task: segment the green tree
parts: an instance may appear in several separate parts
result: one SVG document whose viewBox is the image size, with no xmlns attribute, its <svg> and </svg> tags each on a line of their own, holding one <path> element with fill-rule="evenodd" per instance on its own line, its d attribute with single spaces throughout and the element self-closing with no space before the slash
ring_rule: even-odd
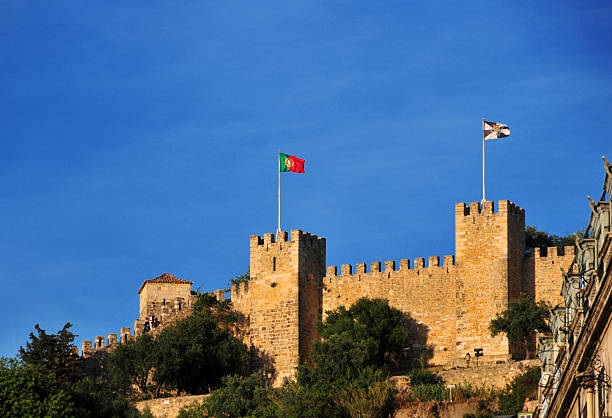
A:
<svg viewBox="0 0 612 418">
<path fill-rule="evenodd" d="M 4 361 L 1 368 L 1 383 L 0 408 L 12 411 L 1 416 L 55 416 L 108 417 L 138 416 L 138 412 L 130 406 L 118 388 L 112 385 L 106 361 L 107 353 L 103 351 L 86 358 L 79 357 L 74 349 L 73 343 L 75 336 L 69 329 L 72 324 L 68 323 L 56 334 L 47 334 L 39 325 L 35 326 L 36 334 L 32 333 L 25 347 L 20 348 L 18 356 L 20 361 Z M 18 413 L 21 409 L 31 411 L 27 413 Z"/>
<path fill-rule="evenodd" d="M 71 395 L 76 405 L 80 408 L 80 413 L 75 416 L 96 418 L 117 417 L 135 417 L 140 415 L 135 407 L 129 404 L 128 400 L 124 396 L 119 396 L 116 390 L 108 381 L 101 377 L 87 376 L 74 385 L 72 389 Z"/>
<path fill-rule="evenodd" d="M 392 413 L 393 389 L 388 380 L 388 366 L 402 351 L 406 338 L 402 312 L 389 306 L 387 300 L 362 298 L 348 309 L 343 307 L 328 313 L 326 320 L 317 326 L 321 340 L 313 343 L 312 367 L 302 365 L 298 367 L 295 380 L 289 380 L 280 388 L 270 388 L 263 376 L 253 375 L 246 377 L 235 376 L 224 378 L 221 388 L 212 392 L 210 397 L 202 403 L 192 405 L 181 412 L 181 418 L 191 418 L 207 416 L 220 417 L 256 416 L 267 417 L 385 417 Z"/>
<path fill-rule="evenodd" d="M 541 369 L 538 367 L 532 367 L 524 373 L 513 378 L 511 382 L 507 386 L 505 391 L 499 396 L 499 415 L 506 414 L 515 414 L 522 411 L 525 400 L 528 397 L 532 399 L 537 399 L 538 393 L 538 385 L 541 374 Z"/>
<path fill-rule="evenodd" d="M 211 389 L 219 386 L 222 377 L 231 374 L 243 374 L 247 371 L 248 359 L 248 353 L 246 345 L 232 335 L 230 331 L 220 328 L 218 319 L 211 310 L 203 309 L 179 321 L 175 324 L 162 330 L 155 341 L 157 346 L 158 358 L 154 375 L 154 380 L 171 388 L 175 388 L 180 392 L 185 391 L 192 394 L 205 393 Z"/>
<path fill-rule="evenodd" d="M 5 417 L 68 417 L 77 416 L 78 409 L 72 400 L 69 389 L 57 380 L 56 376 L 43 367 L 31 364 L 26 366 L 13 359 L 1 358 L 0 363 L 0 416 Z"/>
<path fill-rule="evenodd" d="M 74 383 L 84 376 L 81 366 L 80 358 L 75 351 L 75 347 L 73 343 L 76 336 L 68 329 L 73 325 L 67 322 L 62 329 L 56 334 L 49 334 L 36 323 L 35 328 L 37 335 L 30 333 L 30 341 L 26 342 L 26 347 L 20 347 L 18 357 L 24 364 L 38 367 L 45 370 L 54 376 L 59 383 Z"/>
<path fill-rule="evenodd" d="M 340 376 L 357 374 L 359 370 L 369 366 L 381 367 L 386 364 L 394 362 L 400 355 L 405 345 L 406 339 L 406 330 L 402 323 L 403 313 L 397 309 L 389 306 L 388 301 L 381 299 L 375 299 L 361 298 L 348 309 L 342 307 L 329 312 L 325 321 L 318 324 L 317 329 L 321 340 L 313 342 L 312 357 L 316 371 L 331 380 Z"/>
<path fill-rule="evenodd" d="M 228 285 L 241 284 L 239 283 L 248 282 L 250 279 L 250 270 L 247 270 L 246 272 L 231 279 L 228 283 Z"/>
<path fill-rule="evenodd" d="M 542 301 L 536 303 L 523 293 L 519 298 L 509 302 L 508 309 L 498 314 L 490 323 L 489 328 L 493 337 L 502 332 L 506 334 L 510 343 L 521 345 L 526 352 L 528 358 L 533 358 L 535 345 L 534 331 L 549 332 L 547 321 L 550 313 L 550 309 L 546 303 Z"/>
<path fill-rule="evenodd" d="M 564 236 L 560 236 L 552 234 L 548 234 L 547 232 L 539 230 L 533 226 L 526 226 L 525 231 L 525 248 L 534 248 L 539 247 L 539 248 L 567 246 L 571 246 L 575 244 L 575 234 L 569 234 Z M 580 238 L 585 237 L 585 230 L 579 230 L 575 233 Z"/>
<path fill-rule="evenodd" d="M 210 396 L 204 400 L 202 404 L 194 406 L 196 408 L 186 408 L 179 414 L 179 418 L 194 418 L 200 416 L 218 417 L 271 416 L 275 416 L 276 412 L 270 400 L 269 393 L 271 389 L 262 375 L 258 374 L 255 374 L 245 377 L 237 375 L 224 377 L 222 387 L 212 392 Z"/>
<path fill-rule="evenodd" d="M 108 361 L 113 383 L 119 387 L 127 387 L 132 384 L 136 385 L 141 392 L 154 398 L 158 396 L 161 388 L 161 384 L 149 385 L 149 382 L 157 363 L 159 355 L 158 350 L 158 346 L 153 338 L 148 332 L 134 339 L 131 339 L 124 343 L 118 345 L 111 353 Z"/>
<path fill-rule="evenodd" d="M 282 416 L 299 414 L 300 410 L 314 411 L 313 416 L 387 416 L 392 409 L 393 391 L 388 381 L 389 366 L 395 362 L 403 350 L 406 342 L 406 329 L 403 322 L 405 316 L 401 311 L 390 307 L 387 300 L 362 298 L 348 308 L 342 307 L 328 313 L 326 320 L 318 324 L 317 329 L 321 340 L 313 342 L 312 353 L 313 368 L 302 366 L 298 368 L 297 381 L 284 387 L 280 393 Z"/>
</svg>

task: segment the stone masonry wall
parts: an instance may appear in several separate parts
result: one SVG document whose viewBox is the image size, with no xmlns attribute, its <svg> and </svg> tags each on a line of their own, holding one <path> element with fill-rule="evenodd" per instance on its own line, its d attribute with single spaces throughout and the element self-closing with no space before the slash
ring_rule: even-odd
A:
<svg viewBox="0 0 612 418">
<path fill-rule="evenodd" d="M 382 271 L 380 262 L 371 263 L 369 272 L 366 272 L 366 264 L 357 264 L 354 274 L 351 264 L 342 265 L 340 273 L 335 265 L 327 268 L 327 276 L 323 278 L 323 314 L 340 306 L 348 307 L 358 299 L 364 297 L 389 299 L 389 304 L 405 313 L 410 336 L 408 348 L 414 353 L 421 355 L 435 364 L 443 364 L 454 359 L 455 355 L 456 289 L 455 279 L 456 269 L 453 256 L 444 256 L 444 266 L 440 266 L 440 257 L 429 257 L 429 263 L 426 268 L 423 257 L 415 259 L 413 269 L 410 265 L 410 260 L 401 260 L 398 270 L 394 261 L 386 261 Z"/>
<path fill-rule="evenodd" d="M 412 268 L 409 260 L 401 260 L 398 269 L 394 261 L 384 261 L 384 270 L 379 262 L 371 263 L 368 271 L 365 264 L 342 265 L 340 271 L 334 266 L 328 267 L 325 275 L 325 239 L 297 230 L 291 232 L 291 241 L 286 232 L 261 236 L 251 236 L 250 253 L 251 281 L 232 286 L 231 297 L 234 307 L 248 318 L 249 330 L 244 341 L 264 359 L 272 360 L 277 372 L 277 383 L 292 374 L 299 362 L 307 361 L 311 342 L 316 336 L 315 325 L 317 320 L 324 319 L 326 311 L 350 305 L 361 297 L 388 299 L 391 305 L 404 312 L 410 335 L 408 349 L 435 364 L 455 363 L 476 348 L 483 348 L 486 361 L 507 360 L 512 354 L 519 355 L 504 336 L 490 337 L 489 325 L 491 319 L 507 308 L 509 301 L 525 291 L 537 300 L 556 300 L 562 277 L 560 267 L 568 268 L 574 249 L 567 247 L 563 256 L 551 251 L 544 257 L 537 249 L 530 258 L 525 256 L 524 242 L 525 214 L 523 209 L 506 200 L 501 200 L 496 211 L 492 201 L 455 204 L 455 227 L 456 257 L 446 255 L 441 266 L 439 257 L 430 257 L 427 267 L 423 258 L 416 258 Z"/>
<path fill-rule="evenodd" d="M 316 323 L 321 319 L 322 309 L 321 278 L 325 275 L 326 261 L 326 239 L 317 237 L 304 233 L 300 237 L 299 243 L 300 247 L 298 264 L 299 276 L 299 357 L 300 362 L 309 362 L 310 358 L 310 350 L 312 341 L 317 338 Z"/>
<path fill-rule="evenodd" d="M 263 359 L 269 358 L 275 365 L 277 383 L 292 375 L 301 358 L 307 357 L 305 351 L 314 335 L 314 326 L 319 317 L 320 296 L 319 281 L 325 266 L 325 240 L 298 230 L 293 230 L 289 241 L 287 232 L 280 232 L 276 241 L 273 234 L 265 234 L 263 238 L 259 236 L 251 236 L 250 245 L 250 281 L 232 286 L 231 297 L 234 308 L 245 315 L 249 322 L 249 330 L 245 342 L 258 352 Z"/>
<path fill-rule="evenodd" d="M 191 284 L 162 283 L 146 283 L 140 294 L 140 319 L 145 319 L 147 315 L 155 315 L 161 319 L 162 314 L 166 315 L 180 310 L 188 306 L 192 300 L 191 295 Z"/>
<path fill-rule="evenodd" d="M 457 204 L 455 208 L 456 234 L 456 261 L 458 269 L 456 343 L 456 356 L 460 358 L 475 348 L 483 348 L 486 357 L 508 357 L 510 350 L 507 338 L 503 336 L 491 337 L 488 327 L 491 319 L 507 308 L 511 290 L 520 289 L 522 281 L 515 266 L 510 266 L 510 261 L 515 259 L 516 250 L 509 238 L 524 231 L 524 211 L 507 200 L 501 200 L 499 204 L 499 210 L 495 213 L 493 202 L 474 202 L 467 206 L 463 203 Z"/>
<path fill-rule="evenodd" d="M 574 258 L 574 246 L 565 246 L 561 252 L 557 247 L 549 247 L 545 253 L 539 248 L 532 249 L 530 256 L 525 259 L 524 268 L 525 293 L 534 298 L 535 301 L 544 301 L 548 302 L 554 306 L 562 304 L 563 300 L 560 293 L 562 286 L 563 278 L 561 269 L 567 272 Z"/>
</svg>

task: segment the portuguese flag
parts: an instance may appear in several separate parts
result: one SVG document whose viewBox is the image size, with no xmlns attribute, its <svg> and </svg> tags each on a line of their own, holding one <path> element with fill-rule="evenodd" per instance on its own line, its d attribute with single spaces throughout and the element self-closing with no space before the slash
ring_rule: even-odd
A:
<svg viewBox="0 0 612 418">
<path fill-rule="evenodd" d="M 304 173 L 304 168 L 305 160 L 299 158 L 294 156 L 281 153 L 279 153 L 279 172 L 285 172 Z"/>
</svg>

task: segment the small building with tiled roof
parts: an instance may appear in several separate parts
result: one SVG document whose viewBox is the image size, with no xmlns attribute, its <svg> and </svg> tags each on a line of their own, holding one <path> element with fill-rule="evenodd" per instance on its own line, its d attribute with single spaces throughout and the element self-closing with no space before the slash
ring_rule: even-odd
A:
<svg viewBox="0 0 612 418">
<path fill-rule="evenodd" d="M 151 315 L 155 316 L 159 321 L 163 321 L 169 314 L 180 311 L 186 307 L 191 305 L 191 286 L 193 282 L 178 278 L 168 273 L 164 273 L 156 278 L 145 280 L 137 293 L 140 295 L 140 321 L 144 320 Z"/>
<path fill-rule="evenodd" d="M 165 273 L 154 279 L 149 279 L 144 281 L 138 292 L 139 295 L 144 288 L 146 284 L 150 283 L 179 284 L 186 284 L 190 285 L 194 283 L 194 282 L 181 279 L 174 276 L 168 273 Z"/>
</svg>

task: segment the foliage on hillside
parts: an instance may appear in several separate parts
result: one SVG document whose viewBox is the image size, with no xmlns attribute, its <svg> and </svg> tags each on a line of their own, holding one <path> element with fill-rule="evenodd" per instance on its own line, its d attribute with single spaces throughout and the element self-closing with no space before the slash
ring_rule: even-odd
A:
<svg viewBox="0 0 612 418">
<path fill-rule="evenodd" d="M 525 229 L 525 248 L 537 248 L 556 247 L 571 246 L 575 244 L 575 234 L 580 238 L 585 237 L 585 230 L 579 230 L 574 234 L 569 234 L 564 236 L 560 236 L 553 234 L 548 234 L 547 232 L 539 230 L 534 226 L 527 225 Z"/>
<path fill-rule="evenodd" d="M 537 399 L 537 387 L 541 374 L 541 369 L 538 367 L 532 367 L 524 373 L 513 378 L 506 388 L 493 396 L 482 400 L 479 404 L 478 412 L 475 414 L 465 414 L 463 418 L 489 418 L 500 415 L 513 415 L 523 411 L 523 406 L 526 398 Z M 497 408 L 494 407 L 497 403 Z"/>
<path fill-rule="evenodd" d="M 248 282 L 250 279 L 250 270 L 247 270 L 246 272 L 231 279 L 230 280 L 227 284 L 231 287 L 233 285 L 239 285 L 237 284 Z"/>
<path fill-rule="evenodd" d="M 162 330 L 155 339 L 148 333 L 117 346 L 111 351 L 97 351 L 88 358 L 78 357 L 73 350 L 74 337 L 68 323 L 56 334 L 48 334 L 37 325 L 25 347 L 21 347 L 17 359 L 0 359 L 0 416 L 117 417 L 135 417 L 140 415 L 127 401 L 138 396 L 134 388 L 149 398 L 171 393 L 184 392 L 194 394 L 212 391 L 205 402 L 182 409 L 182 418 L 244 416 L 279 417 L 291 416 L 320 417 L 390 416 L 398 399 L 389 379 L 390 366 L 396 363 L 407 341 L 404 315 L 385 300 L 362 298 L 350 307 L 328 312 L 327 320 L 317 325 L 320 340 L 314 341 L 310 366 L 302 365 L 297 370 L 295 379 L 285 382 L 281 388 L 272 388 L 261 371 L 246 377 L 248 358 L 247 347 L 228 331 L 242 318 L 231 310 L 230 302 L 220 302 L 210 295 L 201 294 L 191 315 Z M 498 405 L 501 412 L 520 410 L 526 396 L 534 396 L 533 391 L 539 375 L 539 368 L 513 380 L 505 391 L 495 394 L 467 385 L 458 385 L 454 400 L 476 396 L 485 399 L 479 417 L 489 416 L 491 405 Z M 446 386 L 436 374 L 422 369 L 415 369 L 410 372 L 411 387 L 402 400 L 406 402 L 432 401 L 440 402 L 448 398 Z"/>
<path fill-rule="evenodd" d="M 122 389 L 113 383 L 104 366 L 106 358 L 103 354 L 84 359 L 73 353 L 74 334 L 68 329 L 72 326 L 68 323 L 56 334 L 48 334 L 39 325 L 35 326 L 36 334 L 31 333 L 29 342 L 19 350 L 18 359 L 8 359 L 4 358 L 0 360 L 0 416 L 59 417 L 132 417 L 140 415 L 135 409 L 129 406 Z"/>
<path fill-rule="evenodd" d="M 402 323 L 403 313 L 397 309 L 390 307 L 386 300 L 361 298 L 352 305 L 348 310 L 342 306 L 335 310 L 329 312 L 325 322 L 320 322 L 317 326 L 317 331 L 321 339 L 314 342 L 312 348 L 312 359 L 316 365 L 315 370 L 320 379 L 333 380 L 342 377 L 353 375 L 360 370 L 368 366 L 382 367 L 390 363 L 394 363 L 402 352 L 406 341 L 406 330 Z"/>
<path fill-rule="evenodd" d="M 141 416 L 137 410 L 129 405 L 128 400 L 140 397 L 155 397 L 165 393 L 187 392 L 193 394 L 205 393 L 219 386 L 223 376 L 235 374 L 241 375 L 247 372 L 248 354 L 246 346 L 232 335 L 232 330 L 240 320 L 240 316 L 233 312 L 229 302 L 219 302 L 209 294 L 201 294 L 191 314 L 164 329 L 154 338 L 148 333 L 116 346 L 112 351 L 97 351 L 85 359 L 77 355 L 73 344 L 75 336 L 70 331 L 71 324 L 67 323 L 57 334 L 48 334 L 37 324 L 25 346 L 21 348 L 16 359 L 0 358 L 0 416 L 115 417 Z"/>
<path fill-rule="evenodd" d="M 204 293 L 200 295 L 193 308 L 192 314 L 163 329 L 154 340 L 149 334 L 144 334 L 125 344 L 120 345 L 110 354 L 109 365 L 115 380 L 125 385 L 134 384 L 145 394 L 151 397 L 158 397 L 162 391 L 195 394 L 206 393 L 220 385 L 222 376 L 234 374 L 243 374 L 247 372 L 248 356 L 247 347 L 228 330 L 229 325 L 237 321 L 237 315 L 232 312 L 228 301 L 219 302 L 212 296 Z"/>
<path fill-rule="evenodd" d="M 549 332 L 549 327 L 547 323 L 550 313 L 550 308 L 544 301 L 536 302 L 532 301 L 528 296 L 522 294 L 519 298 L 509 302 L 508 309 L 500 313 L 491 321 L 489 326 L 492 337 L 502 332 L 506 334 L 510 343 L 521 345 L 526 350 L 527 358 L 532 358 L 535 347 L 535 341 L 534 334 L 535 330 L 542 332 Z"/>
<path fill-rule="evenodd" d="M 362 298 L 348 309 L 342 308 L 329 312 L 326 320 L 317 326 L 321 339 L 313 343 L 312 358 L 312 367 L 299 366 L 295 380 L 287 381 L 281 388 L 273 389 L 262 376 L 224 378 L 224 385 L 202 403 L 183 410 L 180 417 L 262 416 L 267 417 L 284 417 L 288 416 L 319 417 L 388 416 L 393 409 L 393 390 L 389 381 L 389 367 L 401 353 L 405 343 L 405 329 L 402 324 L 403 314 L 399 310 L 389 307 L 387 300 Z"/>
</svg>

